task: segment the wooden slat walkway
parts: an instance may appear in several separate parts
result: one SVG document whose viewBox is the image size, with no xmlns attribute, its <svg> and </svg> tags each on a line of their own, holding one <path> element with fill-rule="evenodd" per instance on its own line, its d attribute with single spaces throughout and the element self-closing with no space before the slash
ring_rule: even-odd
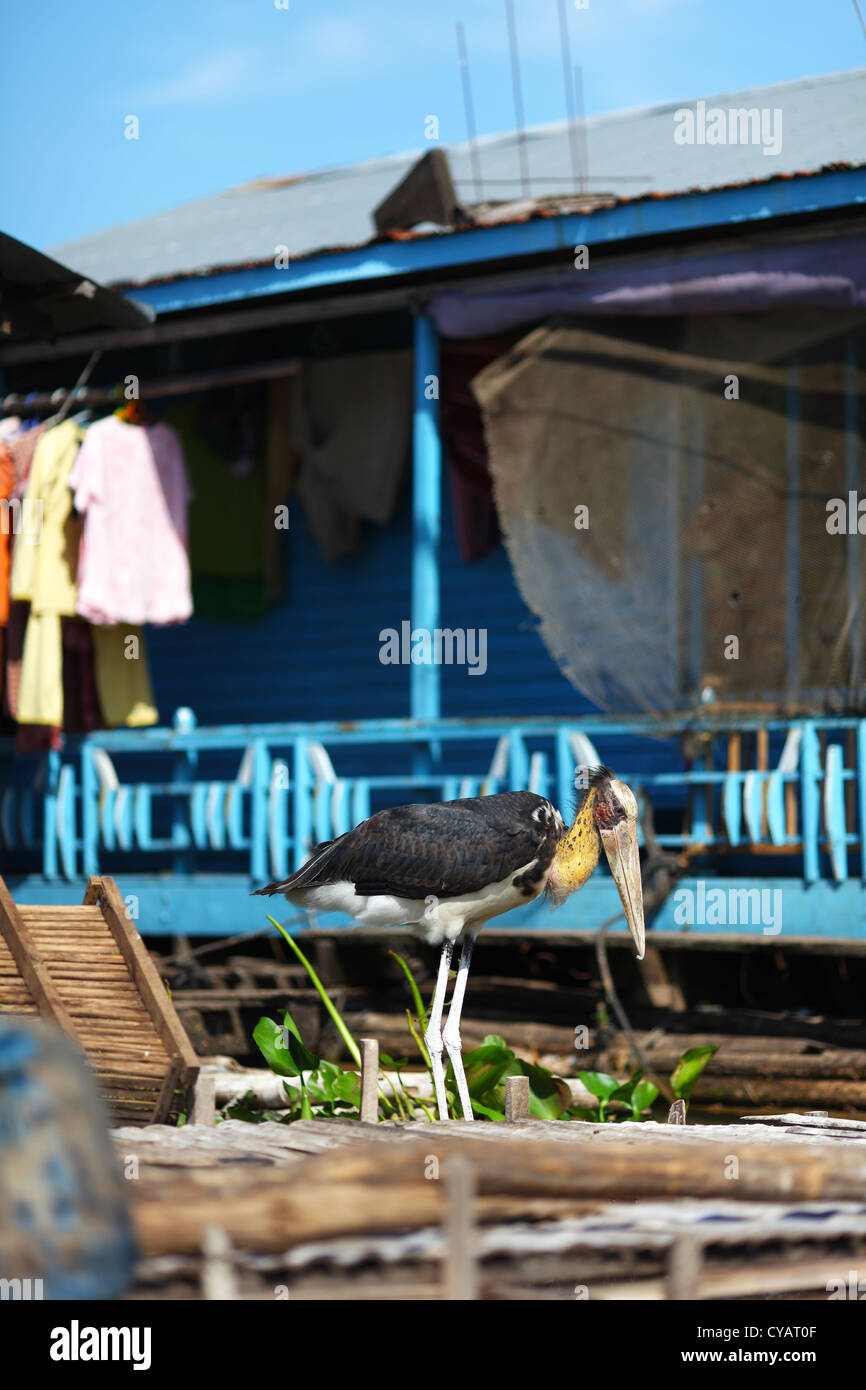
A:
<svg viewBox="0 0 866 1390">
<path fill-rule="evenodd" d="M 42 1015 L 78 1044 L 99 1081 L 111 1117 L 115 1122 L 144 1124 L 177 1117 L 185 1091 L 193 1085 L 198 1073 L 198 1060 L 112 878 L 90 878 L 81 906 L 16 905 L 0 878 L 0 1010 L 14 1014 Z"/>
</svg>

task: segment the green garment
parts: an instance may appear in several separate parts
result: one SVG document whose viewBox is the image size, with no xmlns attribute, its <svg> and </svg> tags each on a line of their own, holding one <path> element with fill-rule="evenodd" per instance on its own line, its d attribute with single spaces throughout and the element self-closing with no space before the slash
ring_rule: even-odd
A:
<svg viewBox="0 0 866 1390">
<path fill-rule="evenodd" d="M 243 477 L 202 438 L 196 423 L 207 405 L 193 402 L 175 408 L 163 418 L 180 434 L 187 471 L 194 494 L 188 510 L 188 542 L 195 616 L 199 618 L 246 621 L 260 619 L 266 612 L 266 581 L 265 518 L 267 481 L 264 461 L 258 455 L 250 472 Z"/>
</svg>

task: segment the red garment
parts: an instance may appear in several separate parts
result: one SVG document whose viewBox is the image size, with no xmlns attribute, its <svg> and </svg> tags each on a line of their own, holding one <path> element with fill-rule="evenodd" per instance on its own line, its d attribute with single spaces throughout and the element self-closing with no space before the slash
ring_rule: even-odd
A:
<svg viewBox="0 0 866 1390">
<path fill-rule="evenodd" d="M 46 426 L 41 423 L 5 441 L 15 469 L 16 481 L 13 496 L 23 497 L 36 445 Z"/>
<path fill-rule="evenodd" d="M 37 752 L 61 748 L 63 732 L 88 732 L 106 727 L 99 702 L 95 673 L 92 627 L 86 620 L 76 616 L 61 618 L 62 638 L 63 730 L 55 726 L 22 724 L 17 727 L 16 752 Z M 7 703 L 16 706 L 9 711 L 15 716 L 20 669 L 20 661 L 29 603 L 14 602 L 12 608 L 15 624 L 15 643 L 14 654 L 10 635 L 9 667 L 13 671 L 15 683 L 10 679 L 7 683 Z"/>
<path fill-rule="evenodd" d="M 66 732 L 88 732 L 106 727 L 99 702 L 95 671 L 93 635 L 91 625 L 85 620 L 76 616 L 62 618 L 64 717 L 63 727 Z"/>
<path fill-rule="evenodd" d="M 6 508 L 0 507 L 0 628 L 5 627 L 8 621 L 9 611 L 10 544 L 12 529 L 11 516 Z M 16 479 L 14 467 L 10 453 L 4 444 L 0 442 L 0 505 L 11 496 Z"/>
<path fill-rule="evenodd" d="M 30 608 L 29 602 L 21 601 L 11 601 L 6 637 L 6 650 L 4 704 L 9 714 L 13 719 L 17 719 L 17 714 L 24 640 Z"/>
</svg>

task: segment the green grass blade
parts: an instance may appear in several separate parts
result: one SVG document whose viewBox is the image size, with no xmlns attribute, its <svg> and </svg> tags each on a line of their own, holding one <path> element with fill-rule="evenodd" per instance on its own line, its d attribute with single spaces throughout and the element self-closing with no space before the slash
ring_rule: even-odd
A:
<svg viewBox="0 0 866 1390">
<path fill-rule="evenodd" d="M 404 958 L 394 950 L 389 950 L 389 954 L 395 959 L 403 971 L 411 990 L 416 1015 L 422 1027 L 426 1026 L 427 1018 L 420 992 L 409 967 Z"/>
<path fill-rule="evenodd" d="M 311 963 L 294 940 L 272 916 L 266 914 L 267 918 L 279 932 L 306 970 L 315 988 L 353 1059 L 360 1068 L 361 1062 L 360 1049 L 322 983 Z"/>
<path fill-rule="evenodd" d="M 425 1044 L 422 1038 L 413 1025 L 411 1012 L 407 1008 L 406 1013 L 407 1025 L 411 1035 L 417 1046 L 428 1072 L 432 1076 L 432 1071 L 429 1053 Z"/>
</svg>

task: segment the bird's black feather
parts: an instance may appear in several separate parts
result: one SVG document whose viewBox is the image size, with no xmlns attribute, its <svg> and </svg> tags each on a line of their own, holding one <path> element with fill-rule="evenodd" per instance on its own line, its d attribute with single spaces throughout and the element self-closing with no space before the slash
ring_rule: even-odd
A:
<svg viewBox="0 0 866 1390">
<path fill-rule="evenodd" d="M 378 812 L 351 831 L 316 848 L 306 863 L 288 879 L 256 891 L 263 894 L 285 893 L 342 881 L 352 881 L 358 894 L 388 894 L 411 899 L 460 897 L 500 881 L 536 860 L 539 879 L 548 869 L 563 827 L 552 804 L 531 792 L 508 792 L 485 797 L 391 808 Z"/>
</svg>

